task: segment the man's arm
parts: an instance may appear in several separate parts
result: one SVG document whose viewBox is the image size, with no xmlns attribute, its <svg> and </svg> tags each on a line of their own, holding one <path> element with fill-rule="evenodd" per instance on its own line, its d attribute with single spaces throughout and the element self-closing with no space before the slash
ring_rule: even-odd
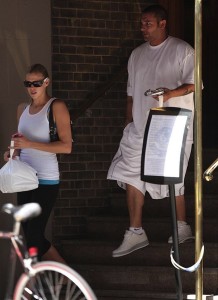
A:
<svg viewBox="0 0 218 300">
<path fill-rule="evenodd" d="M 132 111 L 133 101 L 132 96 L 127 96 L 127 102 L 126 109 L 126 113 L 125 126 L 126 126 L 131 122 L 133 121 L 132 115 Z"/>
<path fill-rule="evenodd" d="M 193 92 L 194 92 L 195 89 L 194 84 L 183 84 L 175 89 L 171 90 L 164 88 L 163 100 L 164 102 L 170 99 L 171 98 L 175 97 L 184 96 Z M 158 97 L 154 97 L 154 98 L 158 100 Z"/>
<path fill-rule="evenodd" d="M 194 92 L 195 88 L 194 90 L 194 84 L 184 84 L 180 86 L 175 89 L 170 91 L 171 97 L 171 98 L 174 97 L 183 96 L 188 94 Z"/>
</svg>

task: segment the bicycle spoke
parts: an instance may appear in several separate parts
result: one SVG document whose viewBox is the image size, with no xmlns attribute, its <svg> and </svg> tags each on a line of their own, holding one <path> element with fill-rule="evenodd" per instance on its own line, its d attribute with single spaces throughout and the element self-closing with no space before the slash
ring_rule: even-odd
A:
<svg viewBox="0 0 218 300">
<path fill-rule="evenodd" d="M 96 300 L 95 296 L 89 296 L 93 294 L 93 293 L 87 284 L 80 275 L 66 266 L 61 266 L 57 264 L 49 262 L 49 264 L 38 263 L 40 264 L 33 278 L 26 277 L 25 282 L 24 279 L 18 293 L 19 297 L 13 299 L 15 300 L 88 300 Z"/>
</svg>

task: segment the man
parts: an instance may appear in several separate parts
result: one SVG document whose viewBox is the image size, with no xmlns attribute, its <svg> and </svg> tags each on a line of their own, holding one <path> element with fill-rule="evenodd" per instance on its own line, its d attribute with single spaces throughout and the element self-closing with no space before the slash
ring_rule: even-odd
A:
<svg viewBox="0 0 218 300">
<path fill-rule="evenodd" d="M 148 7 L 142 12 L 141 21 L 141 31 L 146 42 L 135 49 L 130 56 L 128 64 L 127 103 L 126 114 L 126 124 L 118 151 L 115 156 L 108 172 L 108 179 L 117 180 L 118 185 L 126 190 L 126 196 L 130 219 L 130 226 L 124 235 L 124 239 L 120 247 L 113 251 L 113 257 L 124 256 L 149 244 L 147 236 L 142 226 L 142 210 L 144 203 L 144 196 L 147 191 L 153 199 L 160 199 L 169 196 L 168 186 L 152 184 L 141 181 L 140 177 L 141 167 L 141 158 L 143 137 L 148 115 L 151 108 L 158 106 L 158 98 L 144 95 L 146 90 L 151 89 L 164 88 L 164 93 L 163 98 L 164 106 L 179 107 L 194 110 L 193 96 L 194 88 L 194 50 L 190 45 L 181 40 L 168 35 L 167 26 L 167 13 L 163 7 L 159 5 L 153 5 Z M 193 237 L 190 226 L 186 222 L 186 212 L 184 194 L 184 183 L 175 185 L 179 242 L 181 243 Z M 192 120 L 189 130 L 186 144 L 183 171 L 184 177 L 186 171 L 191 151 L 193 140 L 193 129 L 192 131 L 193 115 Z M 172 236 L 167 242 L 172 243 Z"/>
</svg>

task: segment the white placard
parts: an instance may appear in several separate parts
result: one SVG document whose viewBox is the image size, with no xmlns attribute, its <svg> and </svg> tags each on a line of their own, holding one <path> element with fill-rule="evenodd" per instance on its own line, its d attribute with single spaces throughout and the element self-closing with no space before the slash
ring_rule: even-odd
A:
<svg viewBox="0 0 218 300">
<path fill-rule="evenodd" d="M 141 178 L 144 181 L 163 184 L 177 183 L 182 182 L 184 151 L 189 122 L 191 117 L 191 111 L 186 109 L 168 107 L 166 108 L 161 108 L 151 109 L 145 131 L 142 153 Z"/>
<path fill-rule="evenodd" d="M 180 158 L 184 132 L 187 120 L 187 116 L 173 116 L 153 115 L 148 135 L 147 142 L 146 152 L 144 164 L 144 175 L 154 176 L 175 177 L 179 177 L 180 165 Z"/>
</svg>

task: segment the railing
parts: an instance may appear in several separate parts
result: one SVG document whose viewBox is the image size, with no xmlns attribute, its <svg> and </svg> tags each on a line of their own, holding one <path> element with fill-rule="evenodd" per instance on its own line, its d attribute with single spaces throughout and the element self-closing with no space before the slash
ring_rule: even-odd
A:
<svg viewBox="0 0 218 300">
<path fill-rule="evenodd" d="M 78 110 L 74 110 L 70 109 L 70 114 L 72 117 L 73 124 L 79 117 L 80 117 L 85 114 L 86 111 L 98 100 L 106 96 L 110 91 L 112 87 L 118 83 L 120 79 L 122 79 L 126 72 L 127 75 L 126 63 L 125 65 L 121 66 L 121 67 L 116 73 L 116 74 L 111 76 L 110 80 L 96 88 L 96 92 L 92 94 L 87 95 L 86 99 L 79 109 Z"/>
</svg>

